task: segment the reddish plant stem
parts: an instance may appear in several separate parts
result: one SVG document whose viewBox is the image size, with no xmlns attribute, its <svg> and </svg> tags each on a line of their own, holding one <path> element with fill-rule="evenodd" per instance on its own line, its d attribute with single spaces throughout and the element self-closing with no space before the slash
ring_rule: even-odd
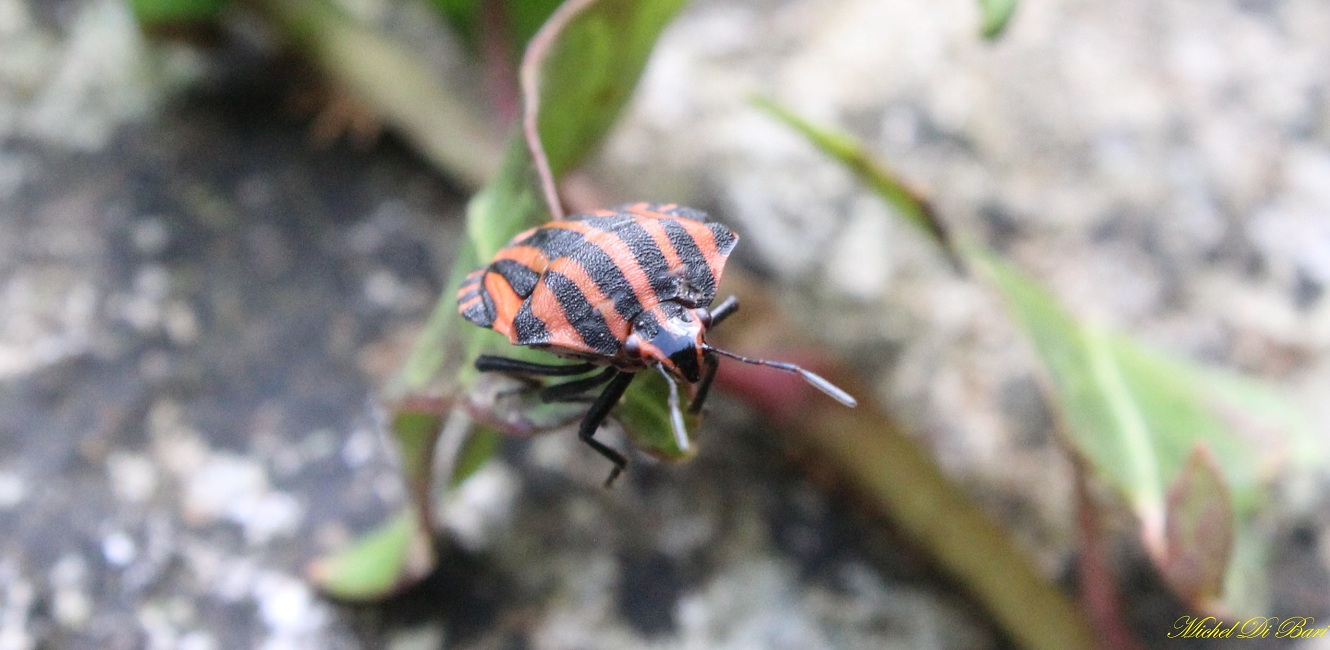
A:
<svg viewBox="0 0 1330 650">
<path fill-rule="evenodd" d="M 553 220 L 563 220 L 564 213 L 559 196 L 557 184 L 550 166 L 539 132 L 539 73 L 542 65 L 557 37 L 573 18 L 592 4 L 596 0 L 568 0 L 559 6 L 530 41 L 522 59 L 520 74 L 523 102 L 523 133 L 540 181 L 544 197 Z"/>
<path fill-rule="evenodd" d="M 509 129 L 518 116 L 520 101 L 517 90 L 518 76 L 513 61 L 514 49 L 511 20 L 502 0 L 485 0 L 481 7 L 479 38 L 486 92 L 496 115 L 496 121 L 503 130 Z"/>
<path fill-rule="evenodd" d="M 1077 568 L 1082 606 L 1096 629 L 1100 647 L 1106 650 L 1142 650 L 1142 645 L 1127 628 L 1114 573 L 1110 565 L 1108 544 L 1104 534 L 1099 509 L 1090 493 L 1088 471 L 1083 462 L 1073 459 L 1077 518 L 1079 555 Z"/>
</svg>

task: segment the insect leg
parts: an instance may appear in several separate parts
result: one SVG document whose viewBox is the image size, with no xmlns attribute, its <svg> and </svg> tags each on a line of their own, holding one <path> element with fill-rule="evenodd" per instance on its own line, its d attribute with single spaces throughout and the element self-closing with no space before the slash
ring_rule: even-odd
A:
<svg viewBox="0 0 1330 650">
<path fill-rule="evenodd" d="M 610 381 L 618 371 L 614 367 L 609 367 L 602 372 L 590 377 L 569 381 L 544 388 L 540 392 L 540 400 L 546 403 L 568 401 L 577 401 L 569 398 L 579 398 L 585 391 Z"/>
<path fill-rule="evenodd" d="M 705 367 L 703 374 L 695 389 L 694 396 L 688 408 L 690 413 L 696 413 L 700 412 L 714 380 L 719 366 L 718 359 L 715 354 L 709 352 L 703 355 L 703 360 Z"/>
<path fill-rule="evenodd" d="M 680 405 L 678 386 L 673 378 L 660 366 L 655 366 L 667 382 L 669 389 L 668 407 L 670 412 L 672 432 L 674 433 L 677 448 L 682 452 L 688 451 L 690 444 Z"/>
<path fill-rule="evenodd" d="M 570 364 L 544 364 L 490 355 L 479 355 L 475 362 L 476 369 L 482 372 L 500 372 L 518 374 L 546 376 L 571 376 L 585 373 L 596 368 L 595 364 L 590 363 Z"/>
<path fill-rule="evenodd" d="M 710 327 L 714 327 L 720 324 L 724 320 L 735 313 L 739 307 L 738 297 L 730 296 L 722 301 L 720 305 L 711 310 L 711 320 Z"/>
<path fill-rule="evenodd" d="M 578 433 L 580 439 L 615 465 L 604 485 L 609 488 L 627 466 L 629 460 L 624 456 L 593 437 L 624 393 L 634 377 L 633 373 L 615 370 L 617 374 L 590 407 L 581 423 Z"/>
</svg>

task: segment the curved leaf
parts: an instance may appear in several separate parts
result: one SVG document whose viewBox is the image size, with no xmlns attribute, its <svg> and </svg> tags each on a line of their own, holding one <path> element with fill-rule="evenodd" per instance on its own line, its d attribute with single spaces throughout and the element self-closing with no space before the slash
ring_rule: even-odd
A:
<svg viewBox="0 0 1330 650">
<path fill-rule="evenodd" d="M 308 570 L 309 579 L 326 595 L 341 600 L 356 602 L 379 599 L 422 579 L 435 565 L 430 531 L 421 527 L 419 518 L 412 512 L 404 512 L 385 525 L 361 538 L 356 544 L 334 555 L 316 561 Z"/>
</svg>

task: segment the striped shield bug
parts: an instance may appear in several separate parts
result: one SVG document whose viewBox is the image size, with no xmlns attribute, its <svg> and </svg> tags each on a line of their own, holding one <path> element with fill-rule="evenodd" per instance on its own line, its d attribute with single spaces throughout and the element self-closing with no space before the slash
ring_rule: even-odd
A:
<svg viewBox="0 0 1330 650">
<path fill-rule="evenodd" d="M 594 389 L 600 389 L 580 423 L 578 437 L 615 465 L 605 484 L 610 486 L 627 465 L 627 457 L 593 437 L 639 371 L 654 366 L 669 382 L 672 429 L 680 449 L 688 448 L 676 379 L 695 386 L 688 411 L 700 412 L 722 356 L 800 375 L 805 381 L 845 405 L 856 406 L 855 399 L 825 379 L 794 364 L 749 358 L 707 345 L 704 334 L 738 310 L 738 300 L 731 296 L 712 309 L 721 274 L 739 236 L 723 225 L 708 221 L 706 213 L 679 205 L 638 203 L 555 221 L 517 234 L 486 266 L 467 275 L 458 292 L 459 311 L 466 320 L 506 335 L 512 344 L 545 350 L 579 363 L 543 364 L 482 354 L 475 362 L 477 370 L 533 377 L 576 377 L 604 366 L 601 372 L 543 388 L 539 397 L 546 402 L 587 400 Z"/>
</svg>

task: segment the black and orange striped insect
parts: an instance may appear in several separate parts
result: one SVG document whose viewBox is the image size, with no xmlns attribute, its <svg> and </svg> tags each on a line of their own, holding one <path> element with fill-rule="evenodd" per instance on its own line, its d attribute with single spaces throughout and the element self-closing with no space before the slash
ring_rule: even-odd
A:
<svg viewBox="0 0 1330 650">
<path fill-rule="evenodd" d="M 703 335 L 737 310 L 739 301 L 732 296 L 711 309 L 724 266 L 739 237 L 723 224 L 708 222 L 706 213 L 679 205 L 638 203 L 559 220 L 518 234 L 484 267 L 468 275 L 458 291 L 459 313 L 470 322 L 506 335 L 512 344 L 545 350 L 581 363 L 557 365 L 535 363 L 484 354 L 475 361 L 476 369 L 525 376 L 577 376 L 606 365 L 601 373 L 544 388 L 539 396 L 545 402 L 586 400 L 591 390 L 604 385 L 580 423 L 578 437 L 615 465 L 605 485 L 611 484 L 627 465 L 626 457 L 593 437 L 617 403 L 638 371 L 654 365 L 669 383 L 671 421 L 679 448 L 688 446 L 675 378 L 696 386 L 688 410 L 700 411 L 718 368 L 718 355 L 801 375 L 807 382 L 849 407 L 857 404 L 852 397 L 823 378 L 792 364 L 749 358 L 707 345 Z"/>
</svg>

